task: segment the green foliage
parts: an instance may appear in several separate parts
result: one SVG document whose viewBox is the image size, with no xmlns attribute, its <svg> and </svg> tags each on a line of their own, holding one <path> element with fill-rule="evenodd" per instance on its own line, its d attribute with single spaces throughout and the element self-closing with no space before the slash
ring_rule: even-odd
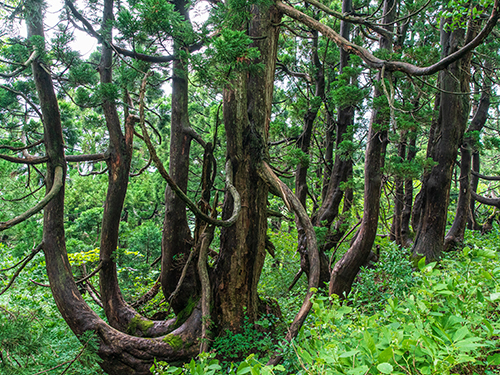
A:
<svg viewBox="0 0 500 375">
<path fill-rule="evenodd" d="M 496 300 L 500 299 L 498 277 L 500 273 L 498 254 L 490 249 L 466 247 L 460 254 L 445 259 L 439 268 L 435 263 L 427 265 L 423 261 L 413 287 L 409 287 L 402 299 L 395 296 L 385 299 L 384 308 L 369 314 L 362 314 L 363 307 L 343 305 L 336 299 L 330 300 L 326 297 L 316 296 L 313 303 L 314 312 L 311 324 L 304 328 L 294 345 L 302 368 L 296 373 L 365 374 L 390 373 L 395 374 L 445 374 L 458 373 L 471 366 L 482 366 L 495 361 L 496 342 L 494 337 L 500 333 L 500 326 L 496 318 Z"/>
<path fill-rule="evenodd" d="M 276 374 L 276 371 L 281 372 L 286 370 L 282 365 L 274 366 L 266 366 L 262 363 L 253 355 L 249 356 L 236 367 L 232 362 L 229 369 L 223 369 L 218 360 L 213 357 L 216 356 L 212 353 L 200 353 L 198 361 L 190 360 L 192 361 L 181 368 L 170 365 L 164 362 L 155 362 L 150 371 L 155 375 L 165 375 L 169 374 L 178 375 L 220 375 L 229 373 L 239 375 L 249 374 L 254 375 L 272 375 Z"/>
<path fill-rule="evenodd" d="M 212 346 L 213 350 L 223 359 L 231 361 L 244 358 L 250 353 L 256 353 L 267 354 L 274 346 L 273 340 L 269 332 L 263 332 L 250 323 L 246 317 L 246 319 L 240 333 L 233 333 L 227 329 L 220 337 L 216 338 Z M 264 319 L 255 323 L 257 326 L 261 325 L 265 325 L 267 329 L 271 321 L 276 319 L 276 317 L 270 315 L 262 318 Z"/>
</svg>

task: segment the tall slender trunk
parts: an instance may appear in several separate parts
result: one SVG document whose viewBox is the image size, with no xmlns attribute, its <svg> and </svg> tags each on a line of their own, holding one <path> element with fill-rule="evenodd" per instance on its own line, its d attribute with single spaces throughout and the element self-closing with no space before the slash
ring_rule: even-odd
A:
<svg viewBox="0 0 500 375">
<path fill-rule="evenodd" d="M 477 181 L 474 186 L 471 182 L 471 160 L 473 150 L 477 148 L 476 144 L 477 134 L 481 132 L 488 116 L 488 111 L 490 102 L 491 86 L 489 79 L 485 78 L 483 86 L 483 90 L 479 104 L 476 108 L 473 118 L 465 135 L 461 147 L 461 154 L 460 177 L 459 188 L 460 188 L 455 219 L 451 228 L 445 237 L 444 250 L 447 251 L 451 250 L 463 241 L 466 226 L 471 217 L 474 206 L 472 202 L 470 189 L 475 187 L 477 190 Z"/>
<path fill-rule="evenodd" d="M 440 258 L 443 249 L 449 197 L 453 168 L 461 141 L 467 125 L 470 107 L 469 98 L 470 64 L 471 52 L 465 56 L 449 65 L 448 69 L 441 72 L 439 77 L 441 90 L 440 99 L 439 116 L 432 144 L 430 144 L 432 158 L 437 164 L 431 170 L 424 182 L 422 188 L 422 196 L 423 200 L 420 223 L 413 250 L 413 258 L 416 260 L 426 256 L 426 263 Z M 443 26 L 441 32 L 442 56 L 444 57 L 457 50 L 465 40 L 465 30 L 457 29 L 451 32 L 445 31 Z M 467 39 L 468 42 L 473 33 L 469 31 Z"/>
<path fill-rule="evenodd" d="M 329 227 L 338 216 L 339 206 L 342 200 L 344 193 L 342 183 L 347 181 L 350 175 L 352 161 L 349 155 L 342 153 L 336 153 L 334 164 L 328 177 L 324 179 L 324 183 L 329 183 L 323 189 L 323 201 L 321 206 L 312 219 L 313 225 Z M 339 145 L 346 139 L 346 135 L 349 127 L 353 125 L 354 114 L 355 110 L 354 106 L 342 106 L 338 109 L 338 113 L 336 129 L 336 149 L 339 150 Z M 345 68 L 349 66 L 349 53 L 340 47 L 340 74 L 344 72 Z M 341 36 L 347 40 L 350 39 L 351 24 L 349 22 L 341 21 L 340 32 Z M 342 13 L 350 13 L 352 10 L 352 0 L 344 0 L 342 4 Z M 350 83 L 355 84 L 355 79 L 351 78 Z"/>
<path fill-rule="evenodd" d="M 385 155 L 387 144 L 387 131 L 390 120 L 386 111 L 374 107 L 372 113 L 365 157 L 365 179 L 363 219 L 357 236 L 350 248 L 336 264 L 333 269 L 331 275 L 329 292 L 344 298 L 350 291 L 355 278 L 360 268 L 366 261 L 369 255 L 375 239 L 378 223 L 380 204 L 380 197 L 382 181 L 382 171 L 385 161 Z M 384 24 L 391 25 L 395 15 L 396 6 L 394 0 L 384 0 L 383 19 Z M 379 43 L 381 49 L 392 50 L 392 41 L 382 36 Z M 384 95 L 377 84 L 373 97 L 378 98 Z M 380 71 L 377 76 L 378 81 L 385 79 Z M 388 30 L 392 31 L 393 26 L 387 26 Z"/>
<path fill-rule="evenodd" d="M 312 59 L 315 73 L 314 77 L 315 81 L 315 98 L 311 102 L 310 106 L 304 117 L 304 126 L 303 131 L 296 144 L 304 154 L 308 155 L 310 150 L 310 145 L 315 121 L 325 95 L 325 85 L 324 68 L 319 59 L 318 52 L 318 31 L 312 30 L 313 39 L 312 52 Z M 301 204 L 307 211 L 306 202 L 308 190 L 307 179 L 308 165 L 299 163 L 295 173 L 295 193 Z M 298 250 L 301 260 L 301 269 L 309 276 L 309 266 L 306 233 L 297 217 L 296 222 L 298 237 Z M 329 279 L 329 265 L 328 259 L 322 250 L 320 253 L 321 266 L 320 279 L 320 286 L 323 286 Z M 321 101 L 317 100 L 321 97 Z"/>
<path fill-rule="evenodd" d="M 410 220 L 412 212 L 413 196 L 413 178 L 406 178 L 404 184 L 404 205 L 402 214 L 401 219 L 401 237 L 403 246 L 407 247 L 411 245 L 410 233 Z M 408 134 L 409 141 L 407 157 L 407 161 L 412 162 L 416 156 L 417 151 L 416 144 L 416 133 L 414 129 Z"/>
</svg>

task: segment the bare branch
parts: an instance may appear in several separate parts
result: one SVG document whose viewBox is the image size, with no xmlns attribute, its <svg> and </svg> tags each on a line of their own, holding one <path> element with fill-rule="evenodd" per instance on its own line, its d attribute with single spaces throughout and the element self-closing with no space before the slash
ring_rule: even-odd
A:
<svg viewBox="0 0 500 375">
<path fill-rule="evenodd" d="M 107 153 L 100 153 L 98 154 L 78 155 L 66 155 L 65 158 L 67 162 L 77 162 L 96 161 L 103 161 L 107 159 L 109 157 Z"/>
<path fill-rule="evenodd" d="M 394 34 L 388 30 L 378 25 L 368 22 L 365 18 L 356 16 L 346 15 L 339 12 L 333 10 L 327 6 L 316 0 L 306 0 L 306 2 L 318 8 L 324 12 L 335 17 L 336 18 L 349 23 L 362 25 L 372 30 L 380 35 L 385 37 L 390 40 L 392 39 Z"/>
<path fill-rule="evenodd" d="M 63 169 L 60 165 L 55 168 L 54 182 L 52 187 L 48 194 L 37 204 L 22 214 L 6 222 L 0 222 L 0 232 L 11 227 L 26 220 L 41 210 L 56 196 L 63 185 Z"/>
<path fill-rule="evenodd" d="M 471 197 L 477 201 L 483 204 L 496 207 L 500 209 L 500 198 L 487 198 L 480 195 L 475 192 L 471 189 Z"/>
<path fill-rule="evenodd" d="M 298 199 L 288 187 L 274 173 L 269 165 L 264 162 L 259 170 L 260 177 L 268 184 L 272 193 L 279 196 L 283 199 L 289 210 L 293 211 L 306 232 L 308 255 L 310 267 L 308 287 L 308 291 L 305 297 L 304 302 L 291 325 L 285 339 L 290 341 L 297 335 L 309 312 L 312 306 L 311 298 L 316 288 L 318 288 L 320 272 L 320 262 L 315 232 L 309 217 L 304 208 Z M 283 359 L 279 356 L 270 360 L 267 364 L 277 364 Z"/>
<path fill-rule="evenodd" d="M 48 157 L 47 156 L 41 157 L 33 157 L 25 158 L 15 157 L 3 154 L 0 154 L 0 159 L 3 159 L 8 161 L 11 162 L 19 164 L 27 164 L 31 165 L 40 164 L 44 163 L 48 161 Z"/>
<path fill-rule="evenodd" d="M 100 262 L 97 268 L 89 274 L 81 279 L 77 281 L 74 282 L 77 284 L 83 283 L 85 282 L 98 273 L 99 271 L 102 267 L 103 263 L 101 262 Z"/>
<path fill-rule="evenodd" d="M 0 149 L 7 149 L 11 151 L 21 151 L 29 149 L 39 145 L 42 143 L 43 143 L 43 139 L 40 140 L 32 144 L 26 146 L 16 147 L 5 145 L 0 145 Z"/>
</svg>

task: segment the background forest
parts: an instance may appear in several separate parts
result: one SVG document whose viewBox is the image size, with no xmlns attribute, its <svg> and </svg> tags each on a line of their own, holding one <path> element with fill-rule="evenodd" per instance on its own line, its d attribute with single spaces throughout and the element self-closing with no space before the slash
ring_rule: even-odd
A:
<svg viewBox="0 0 500 375">
<path fill-rule="evenodd" d="M 499 159 L 500 140 L 498 0 L 416 0 L 344 1 L 218 0 L 191 2 L 184 0 L 67 0 L 57 6 L 38 0 L 7 0 L 0 3 L 0 365 L 1 374 L 378 374 L 492 374 L 500 372 L 499 323 L 500 282 Z M 93 53 L 81 55 L 89 38 L 98 44 Z M 56 17 L 58 22 L 49 28 L 45 20 Z"/>
</svg>

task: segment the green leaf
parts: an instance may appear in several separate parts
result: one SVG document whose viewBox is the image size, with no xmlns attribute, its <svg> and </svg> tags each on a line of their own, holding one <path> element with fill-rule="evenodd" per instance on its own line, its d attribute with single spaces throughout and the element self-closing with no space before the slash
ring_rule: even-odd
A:
<svg viewBox="0 0 500 375">
<path fill-rule="evenodd" d="M 359 350 L 355 349 L 356 350 L 351 350 L 343 353 L 338 357 L 342 358 L 346 358 L 351 357 L 357 354 L 358 352 L 359 354 Z"/>
<path fill-rule="evenodd" d="M 386 362 L 382 363 L 380 363 L 377 367 L 377 368 L 381 373 L 388 374 L 392 373 L 393 369 L 393 366 L 390 364 Z"/>
</svg>

